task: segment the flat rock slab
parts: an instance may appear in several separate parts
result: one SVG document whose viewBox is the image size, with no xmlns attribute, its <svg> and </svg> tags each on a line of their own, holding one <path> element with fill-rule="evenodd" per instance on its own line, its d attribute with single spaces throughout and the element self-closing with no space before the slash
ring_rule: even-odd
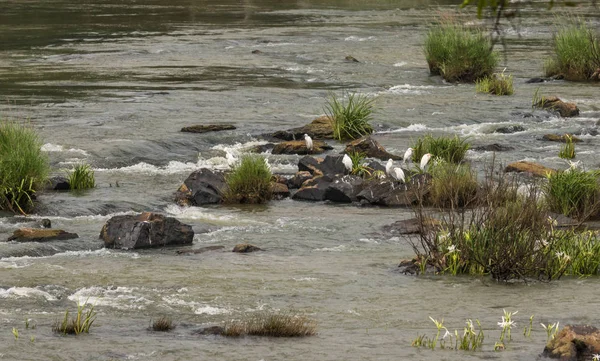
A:
<svg viewBox="0 0 600 361">
<path fill-rule="evenodd" d="M 571 134 L 565 134 L 561 135 L 557 134 L 547 134 L 542 137 L 542 140 L 548 141 L 552 141 L 557 142 L 566 143 L 567 141 L 568 136 L 571 137 L 572 142 L 577 143 L 577 142 L 581 142 L 582 140 L 575 136 Z"/>
<path fill-rule="evenodd" d="M 600 354 L 600 331 L 595 327 L 587 325 L 567 325 L 547 344 L 542 354 L 547 357 L 558 359 L 565 361 L 592 360 L 593 354 Z"/>
<path fill-rule="evenodd" d="M 479 146 L 472 148 L 475 151 L 488 151 L 495 152 L 510 151 L 515 149 L 512 147 L 496 143 L 491 144 L 482 146 Z"/>
<path fill-rule="evenodd" d="M 306 142 L 303 140 L 294 140 L 290 141 L 287 141 L 276 144 L 272 150 L 272 154 L 278 155 L 279 154 L 296 154 L 300 155 L 313 154 L 320 154 L 328 150 L 334 149 L 333 147 L 322 141 L 316 140 L 313 141 L 313 149 L 309 150 L 306 146 Z"/>
<path fill-rule="evenodd" d="M 181 132 L 198 133 L 203 133 L 220 131 L 229 130 L 234 130 L 237 128 L 230 124 L 208 124 L 206 125 L 195 125 L 181 128 Z"/>
<path fill-rule="evenodd" d="M 258 247 L 251 244 L 243 243 L 245 244 L 238 244 L 233 248 L 232 252 L 239 253 L 249 253 L 258 251 L 262 251 L 262 249 Z"/>
<path fill-rule="evenodd" d="M 66 240 L 70 239 L 79 238 L 78 234 L 67 232 L 63 230 L 57 229 L 45 229 L 25 228 L 21 228 L 14 231 L 12 236 L 8 237 L 8 241 L 27 242 L 44 242 L 56 240 Z"/>
<path fill-rule="evenodd" d="M 356 152 L 361 153 L 367 157 L 380 159 L 381 160 L 386 160 L 390 159 L 397 160 L 402 160 L 402 156 L 395 155 L 388 152 L 375 140 L 371 136 L 367 136 L 352 141 L 346 145 L 344 152 L 348 154 L 349 153 Z"/>
<path fill-rule="evenodd" d="M 536 107 L 552 111 L 558 113 L 562 117 L 573 117 L 579 115 L 580 112 L 578 108 L 575 103 L 569 102 L 565 102 L 561 100 L 555 96 L 550 96 L 548 97 L 543 97 L 539 102 L 535 104 Z"/>
<path fill-rule="evenodd" d="M 515 162 L 510 164 L 505 167 L 505 172 L 519 172 L 528 173 L 538 177 L 545 177 L 549 174 L 552 174 L 556 172 L 556 170 L 536 163 L 524 161 Z"/>
<path fill-rule="evenodd" d="M 333 139 L 333 123 L 330 117 L 325 115 L 315 119 L 310 123 L 302 127 L 282 131 L 278 131 L 270 135 L 276 139 L 288 140 L 303 139 L 304 134 L 308 134 L 312 139 Z"/>
</svg>

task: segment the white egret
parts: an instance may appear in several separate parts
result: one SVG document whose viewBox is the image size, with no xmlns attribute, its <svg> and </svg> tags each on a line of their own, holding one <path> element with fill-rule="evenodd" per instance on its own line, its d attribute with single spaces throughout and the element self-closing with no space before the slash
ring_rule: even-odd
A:
<svg viewBox="0 0 600 361">
<path fill-rule="evenodd" d="M 432 156 L 432 155 L 433 154 L 427 153 L 423 155 L 420 162 L 420 167 L 423 171 L 424 170 Z"/>
<path fill-rule="evenodd" d="M 385 169 L 386 173 L 387 176 L 391 176 L 392 169 L 393 165 L 393 161 L 391 158 L 387 161 Z"/>
<path fill-rule="evenodd" d="M 312 139 L 308 134 L 304 134 L 304 136 L 306 147 L 308 151 L 312 151 L 313 149 L 313 143 Z"/>
<path fill-rule="evenodd" d="M 407 161 L 410 162 L 412 161 L 413 149 L 412 147 L 409 147 L 404 154 L 403 161 L 403 162 L 405 165 Z"/>
<path fill-rule="evenodd" d="M 262 159 L 264 159 L 264 162 L 266 167 L 269 171 L 270 172 L 272 171 L 271 166 L 267 158 L 266 157 Z"/>
<path fill-rule="evenodd" d="M 236 164 L 237 160 L 232 154 L 227 151 L 226 152 L 226 159 L 229 166 L 232 167 Z"/>
<path fill-rule="evenodd" d="M 353 163 L 350 157 L 346 154 L 345 153 L 342 159 L 342 162 L 346 169 L 347 169 L 349 173 L 352 172 L 353 168 Z"/>
<path fill-rule="evenodd" d="M 397 180 L 402 181 L 404 184 L 405 182 L 405 175 L 403 170 L 402 169 L 402 168 L 397 167 L 393 169 L 392 176 L 394 178 Z"/>
</svg>

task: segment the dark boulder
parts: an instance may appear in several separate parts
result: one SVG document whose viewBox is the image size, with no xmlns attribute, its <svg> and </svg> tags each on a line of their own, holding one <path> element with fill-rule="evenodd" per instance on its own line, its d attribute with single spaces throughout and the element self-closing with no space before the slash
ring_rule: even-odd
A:
<svg viewBox="0 0 600 361">
<path fill-rule="evenodd" d="M 526 130 L 522 125 L 510 125 L 508 126 L 501 127 L 497 128 L 494 132 L 496 133 L 505 134 L 510 134 L 518 132 L 522 132 Z"/>
<path fill-rule="evenodd" d="M 304 182 L 308 180 L 313 178 L 313 176 L 311 172 L 307 171 L 298 171 L 293 177 L 288 180 L 287 184 L 288 188 L 297 189 L 301 187 Z"/>
<path fill-rule="evenodd" d="M 471 148 L 475 151 L 487 151 L 496 152 L 509 151 L 514 150 L 514 148 L 509 146 L 503 145 L 496 143 L 488 145 Z"/>
<path fill-rule="evenodd" d="M 600 354 L 600 331 L 595 327 L 587 325 L 566 325 L 545 347 L 543 353 L 544 356 L 558 359 L 562 361 L 569 361 L 592 360 L 593 354 Z"/>
<path fill-rule="evenodd" d="M 272 150 L 272 154 L 276 155 L 283 154 L 297 154 L 301 155 L 312 154 L 319 154 L 329 150 L 333 149 L 333 147 L 322 141 L 316 140 L 313 141 L 313 149 L 309 150 L 306 146 L 305 140 L 293 140 L 291 141 L 286 141 L 276 144 Z"/>
<path fill-rule="evenodd" d="M 358 200 L 357 196 L 363 188 L 364 179 L 354 175 L 345 175 L 340 177 L 336 177 L 328 186 L 325 191 L 324 199 L 335 202 L 349 203 Z"/>
<path fill-rule="evenodd" d="M 56 176 L 49 178 L 48 182 L 46 185 L 45 189 L 47 190 L 66 191 L 70 190 L 70 185 L 69 181 L 66 177 L 60 176 Z"/>
<path fill-rule="evenodd" d="M 292 129 L 283 131 L 278 131 L 270 135 L 276 139 L 288 140 L 298 140 L 303 139 L 305 133 L 314 139 L 333 139 L 333 123 L 330 117 L 325 115 L 315 119 L 310 123 L 302 127 Z"/>
<path fill-rule="evenodd" d="M 325 193 L 332 180 L 329 176 L 319 176 L 305 182 L 302 186 L 292 197 L 292 199 L 297 200 L 317 201 L 321 201 L 325 200 Z"/>
<path fill-rule="evenodd" d="M 265 143 L 267 144 L 258 145 L 254 146 L 251 150 L 250 148 L 250 152 L 257 153 L 265 153 L 272 150 L 275 146 L 275 144 L 273 143 Z"/>
<path fill-rule="evenodd" d="M 351 55 L 347 55 L 345 58 L 345 61 L 350 62 L 354 62 L 359 63 L 359 60 L 358 60 L 352 56 Z"/>
<path fill-rule="evenodd" d="M 290 196 L 290 192 L 288 186 L 284 184 L 277 182 L 271 182 L 273 199 L 277 199 L 280 200 L 286 198 Z"/>
<path fill-rule="evenodd" d="M 205 125 L 195 125 L 181 128 L 181 132 L 198 133 L 202 133 L 219 131 L 228 130 L 235 130 L 236 128 L 235 126 L 228 124 L 209 124 Z"/>
<path fill-rule="evenodd" d="M 175 195 L 175 201 L 180 205 L 184 205 L 199 206 L 205 204 L 212 204 L 221 203 L 223 199 L 223 195 L 227 188 L 227 186 L 224 175 L 220 173 L 216 173 L 205 167 L 190 174 L 183 184 L 178 190 Z"/>
<path fill-rule="evenodd" d="M 146 212 L 136 215 L 128 215 L 114 216 L 107 221 L 101 230 L 100 237 L 104 242 L 105 248 L 133 249 L 159 247 L 173 245 L 182 245 L 191 244 L 193 240 L 194 232 L 191 226 L 182 223 L 174 218 L 155 213 Z"/>
<path fill-rule="evenodd" d="M 362 191 L 357 195 L 357 199 L 364 204 L 378 205 L 394 207 L 401 206 L 409 206 L 418 200 L 418 194 L 424 195 L 428 193 L 431 180 L 431 176 L 427 174 L 416 174 L 406 185 L 388 178 L 381 180 L 373 180 L 365 184 Z"/>
<path fill-rule="evenodd" d="M 299 160 L 298 167 L 300 171 L 309 171 L 313 176 L 326 175 L 332 177 L 338 174 L 345 174 L 347 171 L 343 163 L 342 162 L 343 156 L 327 156 L 324 158 L 317 158 L 306 156 Z"/>
<path fill-rule="evenodd" d="M 366 136 L 352 141 L 346 145 L 344 153 L 349 153 L 356 152 L 364 154 L 366 157 L 375 158 L 382 160 L 386 160 L 390 159 L 397 160 L 401 160 L 403 157 L 389 153 L 376 141 L 370 136 Z"/>
<path fill-rule="evenodd" d="M 57 229 L 49 229 L 25 228 L 21 228 L 14 231 L 12 236 L 8 237 L 8 241 L 25 242 L 44 242 L 56 240 L 66 240 L 80 237 L 74 233 L 70 233 L 63 230 Z"/>
<path fill-rule="evenodd" d="M 232 252 L 239 253 L 249 253 L 259 251 L 263 250 L 262 249 L 253 245 L 245 243 L 243 244 L 238 244 L 233 248 Z"/>
<path fill-rule="evenodd" d="M 551 96 L 547 97 L 544 97 L 535 104 L 536 107 L 548 110 L 554 112 L 558 113 L 562 117 L 573 117 L 579 115 L 579 110 L 575 103 L 569 102 L 565 102 L 561 100 L 555 96 Z"/>
</svg>

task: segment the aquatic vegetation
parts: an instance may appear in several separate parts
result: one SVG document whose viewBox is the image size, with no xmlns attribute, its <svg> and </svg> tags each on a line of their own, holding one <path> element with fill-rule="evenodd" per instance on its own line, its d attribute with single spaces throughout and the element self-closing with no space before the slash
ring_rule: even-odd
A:
<svg viewBox="0 0 600 361">
<path fill-rule="evenodd" d="M 365 154 L 360 152 L 349 152 L 348 155 L 352 162 L 352 170 L 350 174 L 357 175 L 363 177 L 369 177 L 373 174 L 373 169 L 369 167 L 364 162 L 366 158 Z"/>
<path fill-rule="evenodd" d="M 372 133 L 373 129 L 369 123 L 372 118 L 375 99 L 362 94 L 352 93 L 348 93 L 346 102 L 340 99 L 333 93 L 329 97 L 325 108 L 325 112 L 333 121 L 333 135 L 334 139 L 341 140 L 356 139 Z"/>
<path fill-rule="evenodd" d="M 505 310 L 503 310 L 504 314 L 502 317 L 501 322 L 498 322 L 498 327 L 499 325 L 502 329 L 502 330 L 499 342 L 503 344 L 505 337 L 510 341 L 512 340 L 511 333 L 511 329 L 517 324 L 512 320 L 512 316 L 518 313 L 518 311 L 512 312 L 508 312 Z"/>
<path fill-rule="evenodd" d="M 0 210 L 6 210 L 16 213 L 26 214 L 33 207 L 34 192 L 42 187 L 47 178 L 49 167 L 47 157 L 41 150 L 41 140 L 33 128 L 10 121 L 0 121 Z"/>
<path fill-rule="evenodd" d="M 155 331 L 166 332 L 170 331 L 175 328 L 175 326 L 173 322 L 170 317 L 163 316 L 153 322 L 152 323 L 152 330 Z"/>
<path fill-rule="evenodd" d="M 565 143 L 561 148 L 558 155 L 560 158 L 567 159 L 571 159 L 575 158 L 576 155 L 575 150 L 575 144 L 574 144 L 572 135 L 566 134 L 564 135 Z"/>
<path fill-rule="evenodd" d="M 545 330 L 547 334 L 547 343 L 551 341 L 555 337 L 558 332 L 559 328 L 559 321 L 555 323 L 546 325 L 544 323 L 540 323 L 541 325 Z"/>
<path fill-rule="evenodd" d="M 272 197 L 272 191 L 271 180 L 272 174 L 267 164 L 262 156 L 254 155 L 247 155 L 242 157 L 240 162 L 236 163 L 231 172 L 226 177 L 228 188 L 225 193 L 224 197 L 224 201 L 228 203 L 263 203 L 269 201 Z"/>
<path fill-rule="evenodd" d="M 494 74 L 481 78 L 476 81 L 476 90 L 477 92 L 493 94 L 494 95 L 511 95 L 514 93 L 513 80 L 513 75 L 505 75 L 503 71 L 501 74 Z"/>
<path fill-rule="evenodd" d="M 470 164 L 456 164 L 443 161 L 438 161 L 430 168 L 429 172 L 432 176 L 431 185 L 429 195 L 429 203 L 436 207 L 463 207 L 471 205 L 476 201 L 476 197 L 478 186 L 476 175 L 472 170 Z"/>
<path fill-rule="evenodd" d="M 463 25 L 450 21 L 442 21 L 428 32 L 424 47 L 425 55 L 431 74 L 440 75 L 446 80 L 452 82 L 472 82 L 492 74 L 498 61 L 498 54 L 492 50 L 492 45 L 490 39 L 486 37 L 482 29 L 470 29 Z"/>
<path fill-rule="evenodd" d="M 570 169 L 553 173 L 547 175 L 547 182 L 544 188 L 545 199 L 549 207 L 552 211 L 566 215 L 580 220 L 584 220 L 597 213 L 600 209 L 600 189 L 599 178 L 600 174 L 596 171 L 586 171 L 572 166 Z"/>
<path fill-rule="evenodd" d="M 413 149 L 412 156 L 413 162 L 419 162 L 425 154 L 430 153 L 436 158 L 438 158 L 450 163 L 459 163 L 463 160 L 470 145 L 466 140 L 456 136 L 450 137 L 446 136 L 434 137 L 429 134 L 420 138 L 411 146 Z"/>
<path fill-rule="evenodd" d="M 234 337 L 246 335 L 280 337 L 294 337 L 311 336 L 316 334 L 316 321 L 313 320 L 303 315 L 299 315 L 288 312 L 281 313 L 275 312 L 261 312 L 251 315 L 247 320 L 239 320 L 228 323 L 225 327 L 223 335 Z"/>
<path fill-rule="evenodd" d="M 62 321 L 57 320 L 52 328 L 53 332 L 65 334 L 73 334 L 77 335 L 81 333 L 89 333 L 89 331 L 96 318 L 97 314 L 92 304 L 86 312 L 87 301 L 82 304 L 78 304 L 75 318 L 69 318 L 69 311 L 67 310 Z"/>
<path fill-rule="evenodd" d="M 554 57 L 545 63 L 545 68 L 546 76 L 561 76 L 568 80 L 579 81 L 589 80 L 593 78 L 600 81 L 600 42 L 599 37 L 592 28 L 583 21 L 575 21 L 577 22 L 562 26 L 555 35 L 553 47 L 555 52 Z"/>
<path fill-rule="evenodd" d="M 95 175 L 93 170 L 89 164 L 77 164 L 68 176 L 69 184 L 71 190 L 81 190 L 95 188 Z"/>
<path fill-rule="evenodd" d="M 524 328 L 523 336 L 529 337 L 531 336 L 531 332 L 533 325 L 533 321 L 534 315 L 531 315 L 529 319 L 529 326 Z"/>
<path fill-rule="evenodd" d="M 12 333 L 16 341 L 17 340 L 19 339 L 19 332 L 17 328 L 13 327 L 12 329 Z"/>
</svg>

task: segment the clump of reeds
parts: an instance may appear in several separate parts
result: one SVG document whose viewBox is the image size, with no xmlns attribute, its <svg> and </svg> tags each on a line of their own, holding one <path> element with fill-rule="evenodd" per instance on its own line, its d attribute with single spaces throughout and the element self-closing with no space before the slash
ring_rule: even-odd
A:
<svg viewBox="0 0 600 361">
<path fill-rule="evenodd" d="M 357 175 L 363 177 L 370 177 L 373 173 L 373 169 L 364 163 L 366 157 L 364 153 L 354 151 L 347 153 L 352 161 L 352 170 L 349 174 Z"/>
<path fill-rule="evenodd" d="M 441 161 L 436 163 L 431 167 L 429 172 L 432 177 L 429 195 L 429 203 L 436 207 L 463 207 L 471 205 L 475 205 L 478 188 L 477 179 L 469 164 L 457 164 Z"/>
<path fill-rule="evenodd" d="M 446 136 L 434 137 L 428 134 L 420 138 L 412 145 L 413 151 L 413 161 L 418 163 L 424 154 L 429 153 L 434 157 L 450 163 L 460 163 L 464 158 L 471 145 L 466 140 L 456 136 L 450 137 Z"/>
<path fill-rule="evenodd" d="M 290 312 L 286 313 L 272 312 L 259 312 L 244 320 L 232 321 L 226 325 L 223 335 L 233 337 L 247 335 L 277 337 L 294 337 L 311 336 L 316 334 L 316 321 L 313 320 L 303 315 L 294 314 Z"/>
<path fill-rule="evenodd" d="M 77 306 L 77 312 L 74 318 L 69 318 L 69 311 L 67 310 L 62 321 L 57 320 L 51 329 L 56 333 L 69 334 L 73 334 L 77 335 L 81 333 L 89 333 L 89 331 L 96 318 L 97 313 L 96 313 L 92 304 L 87 311 L 85 310 L 87 303 L 84 303 Z"/>
<path fill-rule="evenodd" d="M 41 187 L 46 181 L 49 171 L 49 167 L 47 157 L 41 150 L 42 143 L 38 135 L 32 127 L 5 120 L 0 122 L 0 210 L 7 210 L 12 212 L 26 214 L 33 206 L 34 192 Z"/>
<path fill-rule="evenodd" d="M 263 203 L 269 201 L 272 197 L 272 190 L 271 181 L 272 173 L 264 157 L 256 155 L 247 155 L 242 157 L 241 161 L 235 165 L 231 173 L 226 176 L 226 180 L 228 188 L 223 196 L 226 203 Z"/>
<path fill-rule="evenodd" d="M 597 214 L 600 209 L 600 197 L 599 172 L 595 171 L 587 171 L 574 167 L 564 171 L 558 171 L 547 176 L 547 183 L 544 187 L 545 199 L 552 211 L 576 218 L 580 220 L 584 220 L 593 215 Z"/>
<path fill-rule="evenodd" d="M 579 81 L 588 80 L 595 78 L 594 80 L 600 80 L 600 42 L 599 37 L 590 26 L 583 21 L 578 21 L 561 27 L 555 35 L 553 47 L 555 52 L 554 57 L 545 63 L 545 68 L 546 76 L 561 76 L 568 80 Z"/>
<path fill-rule="evenodd" d="M 513 80 L 513 76 L 502 73 L 500 74 L 494 74 L 481 78 L 476 81 L 476 91 L 478 92 L 487 93 L 495 95 L 511 95 L 514 93 Z"/>
<path fill-rule="evenodd" d="M 558 155 L 560 158 L 567 159 L 571 159 L 575 158 L 576 154 L 575 149 L 575 143 L 574 143 L 572 135 L 566 134 L 565 133 L 564 138 L 565 143 L 564 144 L 561 148 Z"/>
<path fill-rule="evenodd" d="M 78 164 L 72 170 L 68 177 L 70 188 L 72 190 L 81 190 L 95 188 L 95 174 L 93 170 L 89 164 Z"/>
<path fill-rule="evenodd" d="M 425 55 L 431 74 L 440 75 L 446 80 L 452 82 L 472 82 L 492 74 L 498 62 L 498 54 L 492 50 L 491 42 L 482 29 L 472 29 L 452 21 L 442 21 L 428 32 L 424 47 Z"/>
<path fill-rule="evenodd" d="M 173 330 L 175 328 L 175 324 L 173 323 L 172 319 L 166 316 L 164 316 L 152 322 L 152 329 L 153 331 L 166 332 Z"/>
<path fill-rule="evenodd" d="M 325 112 L 333 122 L 333 138 L 339 140 L 343 140 L 356 139 L 372 133 L 373 129 L 369 123 L 372 118 L 375 99 L 362 94 L 352 93 L 348 93 L 345 100 L 338 98 L 333 92 L 329 97 L 327 105 L 325 107 Z"/>
</svg>

